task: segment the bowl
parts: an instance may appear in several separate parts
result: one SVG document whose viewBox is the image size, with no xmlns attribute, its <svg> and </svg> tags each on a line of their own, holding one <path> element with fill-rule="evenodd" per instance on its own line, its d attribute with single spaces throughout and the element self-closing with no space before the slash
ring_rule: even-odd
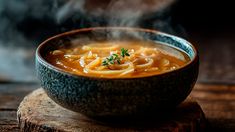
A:
<svg viewBox="0 0 235 132">
<path fill-rule="evenodd" d="M 154 30 L 136 28 L 118 27 L 97 27 L 95 28 L 80 29 L 60 34 L 48 39 L 38 46 L 36 53 L 36 71 L 42 87 L 43 87 L 49 97 L 58 104 L 68 109 L 90 117 L 119 117 L 143 115 L 149 115 L 174 108 L 187 98 L 190 93 L 198 77 L 199 61 L 197 51 L 193 45 L 181 38 Z M 163 43 L 164 44 L 172 46 L 185 52 L 190 57 L 191 61 L 184 66 L 178 69 L 161 74 L 143 77 L 123 78 L 115 78 L 93 77 L 78 75 L 71 73 L 54 66 L 46 61 L 46 54 L 51 51 L 64 47 L 68 47 L 74 42 L 86 42 L 90 40 L 94 41 L 99 40 L 118 40 L 127 39 L 132 39 L 149 40 Z"/>
</svg>

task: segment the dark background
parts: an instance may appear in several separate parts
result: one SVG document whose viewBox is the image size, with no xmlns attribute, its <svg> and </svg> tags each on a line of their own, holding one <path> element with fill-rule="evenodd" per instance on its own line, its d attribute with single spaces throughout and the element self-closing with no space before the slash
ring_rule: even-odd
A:
<svg viewBox="0 0 235 132">
<path fill-rule="evenodd" d="M 0 81 L 5 82 L 10 82 L 14 81 L 21 82 L 37 82 L 37 81 L 34 71 L 34 53 L 37 45 L 47 38 L 56 34 L 74 29 L 95 26 L 107 26 L 107 20 L 101 16 L 102 17 L 96 17 L 83 13 L 79 10 L 73 9 L 66 14 L 62 21 L 58 22 L 56 16 L 58 12 L 68 1 L 64 0 L 10 0 L 12 1 L 2 0 L 0 3 Z M 150 28 L 159 30 L 180 36 L 192 42 L 199 50 L 201 62 L 200 73 L 198 81 L 208 83 L 212 82 L 221 83 L 235 83 L 235 56 L 233 52 L 235 50 L 234 19 L 234 5 L 231 1 L 187 0 L 179 0 L 170 8 L 165 9 L 160 12 L 152 13 L 149 18 L 141 20 L 138 24 L 139 27 Z M 99 3 L 99 1 L 94 1 L 95 3 Z"/>
<path fill-rule="evenodd" d="M 201 62 L 200 69 L 199 82 L 210 83 L 222 83 L 235 84 L 235 53 L 234 55 L 235 47 L 235 11 L 235 5 L 233 1 L 226 0 L 222 1 L 198 0 L 181 0 L 177 5 L 176 11 L 174 17 L 177 22 L 183 25 L 187 32 L 189 40 L 198 47 Z"/>
</svg>

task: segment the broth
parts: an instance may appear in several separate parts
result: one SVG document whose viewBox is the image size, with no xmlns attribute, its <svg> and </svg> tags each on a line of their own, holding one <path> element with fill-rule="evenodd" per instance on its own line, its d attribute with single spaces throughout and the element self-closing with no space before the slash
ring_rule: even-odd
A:
<svg viewBox="0 0 235 132">
<path fill-rule="evenodd" d="M 138 41 L 104 41 L 100 42 L 96 42 L 90 43 L 84 45 L 78 44 L 69 48 L 59 49 L 52 51 L 46 55 L 46 59 L 49 63 L 66 71 L 79 75 L 96 77 L 115 78 L 121 78 L 136 77 L 149 76 L 159 74 L 177 69 L 187 64 L 190 60 L 189 56 L 185 53 L 175 48 L 159 43 L 154 42 Z"/>
</svg>

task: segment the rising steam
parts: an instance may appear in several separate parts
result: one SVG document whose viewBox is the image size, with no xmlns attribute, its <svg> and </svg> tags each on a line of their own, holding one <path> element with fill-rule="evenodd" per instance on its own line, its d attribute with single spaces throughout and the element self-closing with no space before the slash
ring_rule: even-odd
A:
<svg viewBox="0 0 235 132">
<path fill-rule="evenodd" d="M 31 75 L 34 70 L 34 66 L 33 61 L 34 51 L 38 44 L 50 36 L 76 28 L 92 27 L 99 26 L 115 26 L 140 27 L 141 19 L 146 17 L 149 12 L 158 12 L 176 0 L 98 0 L 100 1 L 92 0 L 0 0 L 0 66 L 0 81 L 5 79 L 6 80 L 10 78 L 14 80 L 23 81 L 33 81 L 37 80 L 34 75 Z M 152 26 L 159 25 L 157 21 L 153 25 L 147 28 L 156 28 Z M 20 75 L 28 76 L 30 78 L 24 78 Z M 163 23 L 164 27 L 169 27 L 167 24 Z M 18 71 L 13 72 L 16 68 Z"/>
</svg>

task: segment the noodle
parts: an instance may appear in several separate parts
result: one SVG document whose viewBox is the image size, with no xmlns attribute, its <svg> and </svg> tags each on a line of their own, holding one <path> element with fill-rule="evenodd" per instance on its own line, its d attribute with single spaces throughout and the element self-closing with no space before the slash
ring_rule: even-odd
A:
<svg viewBox="0 0 235 132">
<path fill-rule="evenodd" d="M 153 59 L 151 58 L 146 58 L 146 59 L 148 62 L 144 64 L 136 65 L 135 67 L 138 69 L 146 69 L 152 66 L 153 62 Z"/>
<path fill-rule="evenodd" d="M 85 75 L 87 74 L 95 76 L 106 77 L 128 77 L 134 75 L 140 76 L 153 74 L 157 74 L 171 70 L 174 70 L 185 64 L 186 62 L 190 60 L 189 57 L 182 52 L 170 47 L 165 48 L 162 45 L 157 47 L 156 44 L 152 45 L 143 45 L 137 42 L 133 41 L 129 46 L 127 43 L 116 42 L 112 43 L 110 42 L 98 43 L 94 43 L 76 47 L 68 49 L 62 49 L 56 50 L 50 53 L 48 57 L 50 61 L 54 64 L 62 68 L 70 71 L 80 75 Z M 166 49 L 171 49 L 168 51 L 174 51 L 177 57 L 172 56 L 172 53 L 168 55 Z"/>
<path fill-rule="evenodd" d="M 98 57 L 93 61 L 89 63 L 89 64 L 84 67 L 90 69 L 91 69 L 100 64 L 101 60 L 100 57 Z"/>
<path fill-rule="evenodd" d="M 64 55 L 65 58 L 78 59 L 79 59 L 83 56 L 79 55 Z"/>
<path fill-rule="evenodd" d="M 130 63 L 128 67 L 128 68 L 121 70 L 103 70 L 99 71 L 97 70 L 93 70 L 89 68 L 86 68 L 85 66 L 84 70 L 85 72 L 94 74 L 105 75 L 110 75 L 111 73 L 111 75 L 115 74 L 116 75 L 117 74 L 124 75 L 128 73 L 130 73 L 135 70 L 134 69 L 133 63 Z"/>
<path fill-rule="evenodd" d="M 81 67 L 85 67 L 86 63 L 85 62 L 85 56 L 82 56 L 80 59 L 79 64 L 80 62 Z"/>
<path fill-rule="evenodd" d="M 96 46 L 101 44 L 92 44 L 90 45 L 86 45 L 82 47 L 83 50 L 90 51 L 98 51 L 103 50 L 101 51 L 110 50 L 114 50 L 118 48 L 118 45 L 116 45 L 106 44 L 106 46 L 98 47 Z"/>
<path fill-rule="evenodd" d="M 82 73 L 80 71 L 74 68 L 73 68 L 66 66 L 67 64 L 66 63 L 68 62 L 66 62 L 59 60 L 61 61 L 57 61 L 57 64 L 62 66 L 63 67 L 67 69 L 69 69 L 75 72 L 80 73 Z"/>
</svg>

